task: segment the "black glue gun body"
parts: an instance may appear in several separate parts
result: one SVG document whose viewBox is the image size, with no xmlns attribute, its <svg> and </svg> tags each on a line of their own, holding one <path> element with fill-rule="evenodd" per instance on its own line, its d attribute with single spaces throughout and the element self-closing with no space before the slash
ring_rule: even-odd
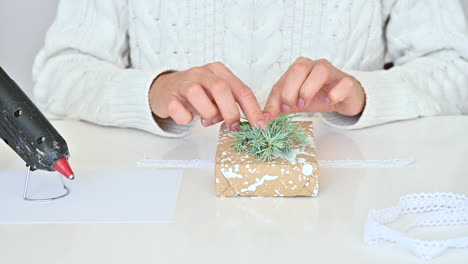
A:
<svg viewBox="0 0 468 264">
<path fill-rule="evenodd" d="M 8 76 L 4 70 L 0 67 L 0 137 L 24 160 L 31 170 L 40 170 L 53 171 L 58 170 L 63 174 L 57 167 L 57 163 L 61 160 L 67 160 L 69 156 L 69 151 L 66 142 L 62 137 L 35 105 L 14 81 Z M 70 175 L 64 175 L 70 179 L 73 174 L 70 168 Z"/>
</svg>

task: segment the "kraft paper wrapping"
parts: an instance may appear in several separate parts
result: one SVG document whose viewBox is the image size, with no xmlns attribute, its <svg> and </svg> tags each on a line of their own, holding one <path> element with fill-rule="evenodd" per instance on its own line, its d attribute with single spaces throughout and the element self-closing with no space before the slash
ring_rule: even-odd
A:
<svg viewBox="0 0 468 264">
<path fill-rule="evenodd" d="M 312 122 L 301 122 L 300 127 L 304 128 L 309 137 L 310 144 L 306 146 L 298 144 L 293 147 L 293 151 L 291 155 L 287 157 L 281 157 L 269 162 L 262 162 L 249 154 L 244 152 L 237 152 L 232 146 L 234 142 L 234 138 L 224 124 L 221 127 L 218 142 L 215 171 L 216 179 L 216 192 L 217 196 L 229 197 L 236 196 L 282 196 L 286 197 L 301 196 L 317 196 L 319 185 L 319 175 L 313 138 Z"/>
</svg>

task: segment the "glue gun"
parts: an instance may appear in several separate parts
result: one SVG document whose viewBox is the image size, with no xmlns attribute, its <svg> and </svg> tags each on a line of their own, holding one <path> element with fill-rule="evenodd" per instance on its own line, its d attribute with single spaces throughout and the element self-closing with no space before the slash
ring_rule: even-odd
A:
<svg viewBox="0 0 468 264">
<path fill-rule="evenodd" d="M 74 180 L 74 174 L 68 162 L 69 152 L 66 142 L 62 137 L 35 105 L 21 89 L 7 74 L 0 66 L 0 139 L 2 139 L 26 162 L 26 166 L 32 171 L 36 170 L 57 171 L 70 180 Z"/>
</svg>

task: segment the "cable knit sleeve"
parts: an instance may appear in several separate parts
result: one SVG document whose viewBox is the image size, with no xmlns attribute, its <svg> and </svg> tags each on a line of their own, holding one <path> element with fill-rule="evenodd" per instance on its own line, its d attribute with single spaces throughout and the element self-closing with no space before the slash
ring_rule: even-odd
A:
<svg viewBox="0 0 468 264">
<path fill-rule="evenodd" d="M 103 125 L 135 128 L 159 135 L 170 137 L 177 137 L 185 135 L 190 127 L 175 124 L 171 119 L 155 119 L 152 114 L 149 102 L 149 89 L 155 77 L 170 68 L 161 68 L 148 71 L 128 68 L 129 64 L 128 21 L 128 8 L 125 0 L 62 0 L 59 5 L 58 14 L 46 37 L 45 46 L 37 56 L 33 69 L 33 77 L 35 81 L 34 93 L 39 106 L 50 118 L 67 118 L 83 120 Z"/>
<path fill-rule="evenodd" d="M 387 51 L 395 66 L 389 70 L 382 70 L 369 72 L 361 71 L 349 71 L 362 85 L 367 97 L 365 109 L 359 117 L 349 117 L 334 113 L 326 113 L 322 114 L 326 122 L 332 125 L 343 128 L 361 128 L 393 121 L 438 115 L 454 115 L 468 113 L 468 48 L 468 36 L 465 18 L 459 1 L 429 0 L 394 0 L 390 6 L 388 12 L 390 16 L 386 31 Z"/>
</svg>

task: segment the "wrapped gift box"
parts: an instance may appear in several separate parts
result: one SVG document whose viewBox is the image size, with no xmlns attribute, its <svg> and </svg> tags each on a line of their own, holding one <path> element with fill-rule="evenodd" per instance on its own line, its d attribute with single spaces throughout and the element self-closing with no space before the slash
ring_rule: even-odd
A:
<svg viewBox="0 0 468 264">
<path fill-rule="evenodd" d="M 300 122 L 300 127 L 305 130 L 309 138 L 309 143 L 306 147 L 298 143 L 294 146 L 291 155 L 284 157 L 279 157 L 270 162 L 263 162 L 246 152 L 237 152 L 233 147 L 235 138 L 226 127 L 223 123 L 221 127 L 219 135 L 215 169 L 216 181 L 216 195 L 228 197 L 237 196 L 282 196 L 286 197 L 299 196 L 317 196 L 319 185 L 319 174 L 313 137 L 312 122 Z"/>
</svg>

